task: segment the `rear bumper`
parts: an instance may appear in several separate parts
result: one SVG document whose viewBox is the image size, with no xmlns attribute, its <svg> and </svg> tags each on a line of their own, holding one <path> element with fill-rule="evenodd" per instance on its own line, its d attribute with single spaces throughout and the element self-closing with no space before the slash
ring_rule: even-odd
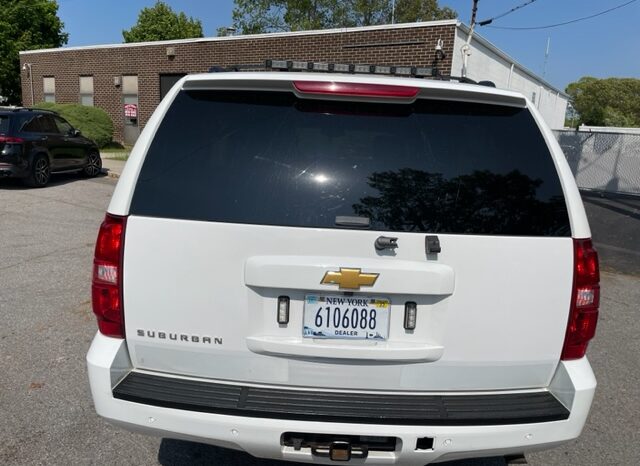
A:
<svg viewBox="0 0 640 466">
<path fill-rule="evenodd" d="M 246 451 L 255 456 L 296 461 L 322 463 L 331 461 L 312 457 L 310 449 L 297 450 L 280 445 L 282 434 L 287 432 L 398 437 L 399 441 L 395 452 L 370 452 L 365 464 L 420 464 L 471 457 L 508 455 L 549 448 L 578 437 L 588 416 L 596 383 L 587 359 L 561 363 L 548 391 L 524 392 L 484 395 L 439 395 L 419 396 L 415 415 L 407 410 L 405 423 L 390 410 L 389 416 L 381 415 L 376 419 L 366 418 L 358 409 L 337 417 L 335 412 L 329 418 L 318 402 L 318 416 L 300 416 L 301 406 L 306 405 L 300 391 L 287 392 L 283 389 L 241 387 L 153 374 L 132 373 L 124 341 L 97 334 L 87 357 L 89 377 L 96 411 L 108 420 L 127 429 L 160 436 L 190 440 Z M 417 438 L 428 437 L 435 439 L 431 450 L 416 450 Z M 501 405 L 500 409 L 473 410 L 474 406 L 486 406 L 487 397 Z M 374 404 L 386 395 L 375 395 L 361 401 Z M 266 403 L 252 401 L 251 396 L 257 396 Z M 396 399 L 390 401 L 405 404 L 406 400 Z M 242 399 L 238 405 L 235 390 Z M 351 396 L 367 397 L 349 392 Z M 331 398 L 326 404 L 337 403 Z M 318 392 L 306 391 L 312 396 Z"/>
<path fill-rule="evenodd" d="M 117 399 L 148 405 L 202 413 L 223 414 L 232 416 L 302 421 L 412 426 L 454 426 L 527 424 L 566 420 L 570 414 L 569 410 L 548 391 L 495 394 L 438 395 L 432 394 L 388 394 L 317 390 L 299 390 L 213 382 L 204 380 L 179 378 L 153 373 L 132 371 L 113 388 L 113 396 Z"/>
<path fill-rule="evenodd" d="M 16 178 L 25 177 L 28 175 L 28 168 L 4 162 L 0 162 L 0 178 L 5 177 L 18 177 Z"/>
</svg>

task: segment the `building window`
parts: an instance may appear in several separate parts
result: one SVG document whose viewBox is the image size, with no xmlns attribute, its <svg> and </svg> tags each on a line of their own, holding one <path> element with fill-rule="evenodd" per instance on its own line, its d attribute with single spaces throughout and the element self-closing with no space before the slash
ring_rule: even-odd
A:
<svg viewBox="0 0 640 466">
<path fill-rule="evenodd" d="M 43 96 L 45 102 L 55 102 L 55 77 L 43 77 Z"/>
<path fill-rule="evenodd" d="M 86 106 L 94 106 L 94 87 L 93 76 L 82 76 L 79 78 L 80 94 L 80 104 Z"/>
</svg>

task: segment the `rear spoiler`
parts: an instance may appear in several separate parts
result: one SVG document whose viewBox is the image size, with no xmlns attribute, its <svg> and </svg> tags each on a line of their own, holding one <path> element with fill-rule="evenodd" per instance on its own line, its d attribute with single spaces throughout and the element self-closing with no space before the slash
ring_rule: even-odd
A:
<svg viewBox="0 0 640 466">
<path fill-rule="evenodd" d="M 420 89 L 415 98 L 461 101 L 513 107 L 524 108 L 527 104 L 526 98 L 522 95 L 514 92 L 495 89 L 491 87 L 444 81 L 429 81 L 413 78 L 388 78 L 372 76 L 352 75 L 339 75 L 300 73 L 259 72 L 221 72 L 199 75 L 189 75 L 182 83 L 182 90 L 226 90 L 280 92 L 297 92 L 293 83 L 303 81 L 320 81 L 350 83 L 377 84 L 393 86 L 414 86 Z M 378 99 L 364 98 L 350 98 L 350 100 L 360 100 L 369 101 Z M 333 99 L 328 95 L 324 95 L 323 99 Z"/>
</svg>

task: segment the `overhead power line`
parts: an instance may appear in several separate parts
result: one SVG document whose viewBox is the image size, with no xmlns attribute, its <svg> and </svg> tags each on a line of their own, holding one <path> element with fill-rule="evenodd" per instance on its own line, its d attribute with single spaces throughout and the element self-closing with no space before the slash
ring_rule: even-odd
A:
<svg viewBox="0 0 640 466">
<path fill-rule="evenodd" d="M 487 25 L 491 23 L 495 20 L 501 18 L 518 10 L 525 7 L 530 4 L 534 3 L 537 0 L 528 0 L 528 1 L 509 10 L 501 14 L 486 20 L 481 21 L 477 24 L 480 26 L 484 26 Z"/>
<path fill-rule="evenodd" d="M 600 16 L 628 5 L 634 3 L 639 0 L 632 0 L 600 12 L 587 16 L 578 18 L 568 21 L 547 25 L 542 26 L 524 27 L 515 27 L 487 26 L 490 28 L 510 30 L 526 30 L 547 29 L 570 24 Z"/>
</svg>

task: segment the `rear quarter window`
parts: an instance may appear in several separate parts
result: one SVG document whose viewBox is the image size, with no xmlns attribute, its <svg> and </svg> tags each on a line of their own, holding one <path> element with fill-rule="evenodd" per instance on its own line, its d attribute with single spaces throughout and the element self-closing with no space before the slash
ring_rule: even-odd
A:
<svg viewBox="0 0 640 466">
<path fill-rule="evenodd" d="M 335 223 L 338 216 L 354 216 L 367 219 L 372 230 L 468 234 L 549 236 L 568 236 L 570 232 L 565 202 L 553 160 L 536 123 L 527 109 L 461 102 L 420 100 L 411 105 L 340 102 L 297 99 L 293 94 L 273 92 L 181 91 L 167 112 L 148 150 L 133 196 L 130 210 L 133 215 L 217 222 L 323 228 L 349 228 Z"/>
</svg>

